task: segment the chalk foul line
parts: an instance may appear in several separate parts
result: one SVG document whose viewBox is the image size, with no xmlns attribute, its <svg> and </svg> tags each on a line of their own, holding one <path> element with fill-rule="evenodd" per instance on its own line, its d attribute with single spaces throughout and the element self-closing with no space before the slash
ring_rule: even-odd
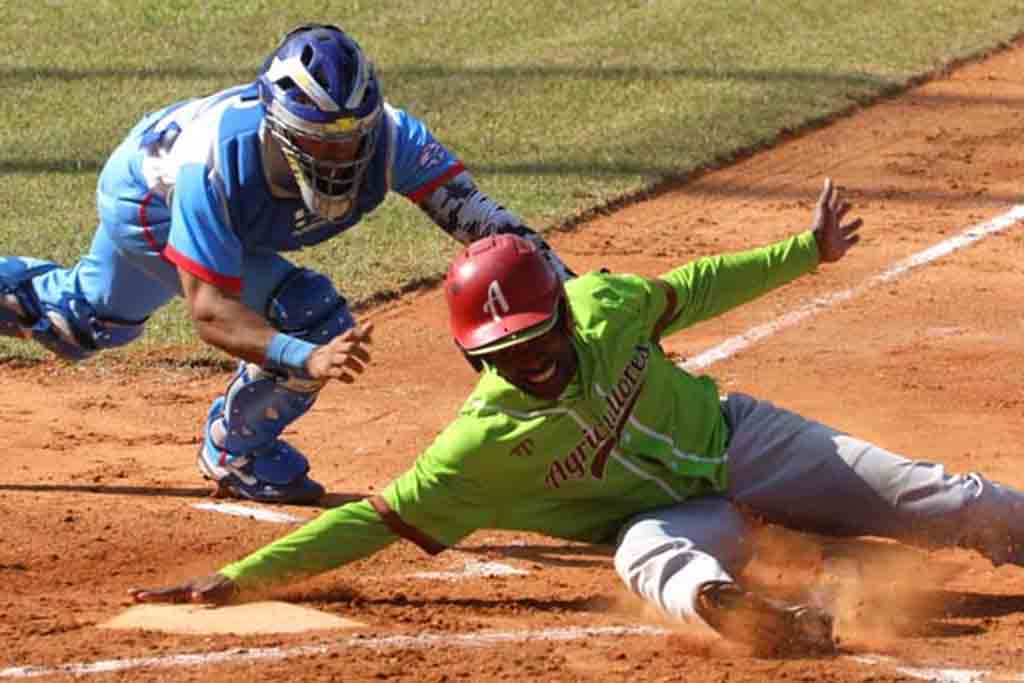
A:
<svg viewBox="0 0 1024 683">
<path fill-rule="evenodd" d="M 534 630 L 500 630 L 453 634 L 428 633 L 374 637 L 352 637 L 327 644 L 261 648 L 236 648 L 215 652 L 173 654 L 155 657 L 114 659 L 64 664 L 52 667 L 36 666 L 19 666 L 0 670 L 0 679 L 28 679 L 61 674 L 78 676 L 146 669 L 163 669 L 205 666 L 229 662 L 285 659 L 321 655 L 346 649 L 363 648 L 382 650 L 402 648 L 463 647 L 482 647 L 531 641 L 569 641 L 599 637 L 660 637 L 668 635 L 673 631 L 653 626 L 610 626 L 582 628 L 571 627 Z M 841 658 L 860 664 L 890 668 L 907 677 L 943 683 L 976 683 L 982 681 L 1024 681 L 1024 675 L 1013 673 L 999 673 L 988 670 L 913 666 L 894 658 L 880 655 L 845 655 Z"/>
<path fill-rule="evenodd" d="M 990 670 L 955 668 L 925 667 L 911 666 L 906 663 L 894 658 L 880 655 L 851 655 L 846 658 L 861 664 L 890 667 L 899 673 L 911 678 L 939 683 L 972 683 L 1004 681 L 1024 681 L 1024 675 L 1012 672 L 999 673 Z"/>
<path fill-rule="evenodd" d="M 772 321 L 755 327 L 691 358 L 679 366 L 688 371 L 698 371 L 736 354 L 757 342 L 781 330 L 794 325 L 820 312 L 852 298 L 874 287 L 898 278 L 909 271 L 970 245 L 986 237 L 1005 230 L 1024 218 L 1024 205 L 1017 205 L 1007 212 L 988 221 L 969 228 L 957 235 L 900 261 L 883 272 L 873 276 L 855 287 L 820 297 Z"/>
<path fill-rule="evenodd" d="M 217 652 L 180 654 L 155 657 L 116 659 L 65 664 L 53 667 L 29 666 L 13 667 L 0 670 L 0 679 L 25 679 L 60 674 L 85 675 L 142 669 L 188 667 L 243 661 L 290 658 L 321 654 L 353 648 L 389 649 L 394 648 L 467 647 L 485 647 L 494 645 L 532 641 L 568 641 L 599 637 L 650 636 L 667 635 L 671 631 L 649 626 L 611 626 L 605 627 L 576 628 L 572 627 L 535 630 L 501 630 L 454 634 L 427 633 L 376 637 L 351 637 L 330 644 L 296 646 L 288 648 L 236 648 Z"/>
<path fill-rule="evenodd" d="M 234 516 L 239 516 L 268 522 L 289 524 L 294 523 L 306 523 L 310 519 L 281 512 L 277 512 L 263 508 L 251 507 L 246 505 L 231 503 L 221 503 L 205 502 L 192 504 L 192 507 L 203 510 L 211 511 Z"/>
</svg>

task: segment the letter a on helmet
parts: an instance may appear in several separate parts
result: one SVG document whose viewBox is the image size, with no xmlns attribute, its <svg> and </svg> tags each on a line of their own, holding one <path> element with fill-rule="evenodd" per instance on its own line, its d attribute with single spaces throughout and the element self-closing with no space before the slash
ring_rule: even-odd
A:
<svg viewBox="0 0 1024 683">
<path fill-rule="evenodd" d="M 456 342 L 468 355 L 484 355 L 532 339 L 550 330 L 557 321 L 559 305 L 564 295 L 563 285 L 553 268 L 534 244 L 518 236 L 503 234 L 478 240 L 465 249 L 451 264 L 447 273 L 445 288 L 452 332 Z"/>
</svg>

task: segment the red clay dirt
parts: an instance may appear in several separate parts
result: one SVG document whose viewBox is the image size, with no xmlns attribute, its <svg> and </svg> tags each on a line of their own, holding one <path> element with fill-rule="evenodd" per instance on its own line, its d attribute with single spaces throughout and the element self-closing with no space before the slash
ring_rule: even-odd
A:
<svg viewBox="0 0 1024 683">
<path fill-rule="evenodd" d="M 907 666 L 991 670 L 1007 676 L 1024 671 L 1024 568 L 994 568 L 971 552 L 914 550 L 872 539 L 836 543 L 766 527 L 751 579 L 781 594 L 840 579 L 842 654 L 822 659 L 766 659 L 681 628 L 654 635 L 626 634 L 482 644 L 464 635 L 560 628 L 667 626 L 626 595 L 612 569 L 609 550 L 512 533 L 477 532 L 458 549 L 432 559 L 403 541 L 372 558 L 273 595 L 368 624 L 355 642 L 350 632 L 246 637 L 109 632 L 97 626 L 127 608 L 129 587 L 162 585 L 211 571 L 293 528 L 196 509 L 208 493 L 193 464 L 206 405 L 229 379 L 222 369 L 174 370 L 154 361 L 145 371 L 116 366 L 3 365 L 0 496 L 4 540 L 0 550 L 0 679 L 20 680 L 33 665 L 53 679 L 318 681 L 389 679 L 435 681 L 558 680 L 909 681 L 893 664 L 864 662 L 864 656 L 894 656 Z M 829 293 L 853 290 L 856 295 L 707 368 L 724 387 L 765 397 L 907 455 L 943 461 L 953 470 L 978 470 L 1007 483 L 1024 487 L 1024 227 L 1021 223 L 892 280 L 859 288 L 903 259 L 1023 204 L 1019 180 L 1024 171 L 1024 46 L 1018 45 L 913 90 L 647 200 L 550 237 L 558 251 L 579 271 L 600 267 L 653 275 L 699 256 L 763 244 L 806 227 L 823 177 L 836 178 L 866 222 L 862 243 L 849 257 L 740 310 L 671 338 L 666 347 L 682 360 Z M 329 487 L 332 504 L 381 489 L 452 417 L 475 377 L 449 341 L 443 297 L 434 289 L 364 313 L 377 326 L 374 363 L 362 383 L 328 386 L 315 408 L 286 435 L 312 457 L 314 475 Z M 498 562 L 528 574 L 448 580 L 415 577 L 420 572 L 460 572 L 471 562 Z M 53 666 L 156 657 L 119 673 L 52 671 Z M 241 647 L 249 656 L 174 667 L 174 655 L 220 652 Z M 849 555 L 863 559 L 860 574 L 837 569 Z M 380 640 L 427 633 L 449 640 Z M 290 656 L 253 659 L 262 647 Z M 310 516 L 315 510 L 290 507 L 275 510 Z"/>
</svg>

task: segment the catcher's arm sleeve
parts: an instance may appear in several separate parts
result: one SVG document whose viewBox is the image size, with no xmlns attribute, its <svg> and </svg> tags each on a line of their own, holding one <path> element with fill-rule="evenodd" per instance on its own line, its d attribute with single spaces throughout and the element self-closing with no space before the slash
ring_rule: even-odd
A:
<svg viewBox="0 0 1024 683">
<path fill-rule="evenodd" d="M 441 228 L 461 243 L 465 245 L 494 234 L 513 234 L 533 242 L 549 262 L 563 281 L 576 275 L 539 234 L 526 225 L 516 214 L 499 204 L 479 189 L 468 171 L 463 171 L 433 191 L 419 202 L 419 206 Z"/>
<path fill-rule="evenodd" d="M 241 560 L 225 566 L 218 572 L 233 580 L 243 589 L 267 587 L 315 575 L 369 556 L 387 546 L 398 538 L 387 526 L 368 501 L 363 500 L 329 510 L 291 533 L 257 550 Z"/>
</svg>

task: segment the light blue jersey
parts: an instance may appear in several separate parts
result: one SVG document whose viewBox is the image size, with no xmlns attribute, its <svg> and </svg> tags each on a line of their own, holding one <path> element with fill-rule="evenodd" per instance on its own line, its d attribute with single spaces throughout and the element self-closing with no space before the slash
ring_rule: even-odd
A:
<svg viewBox="0 0 1024 683">
<path fill-rule="evenodd" d="M 435 220 L 469 181 L 462 164 L 415 118 L 386 104 L 376 122 L 375 146 L 354 193 L 351 209 L 335 220 L 323 219 L 309 210 L 297 186 L 293 170 L 276 139 L 268 131 L 265 107 L 254 84 L 231 88 L 203 98 L 179 102 L 144 117 L 113 152 L 99 177 L 97 200 L 100 221 L 88 253 L 70 268 L 32 257 L 0 257 L 0 335 L 32 338 L 63 357 L 78 361 L 98 351 L 127 344 L 141 335 L 149 315 L 183 292 L 182 272 L 234 296 L 263 317 L 290 344 L 323 345 L 355 325 L 347 301 L 326 275 L 295 266 L 283 254 L 326 241 L 358 223 L 393 190 L 416 202 L 455 239 L 475 237 L 466 227 L 490 230 L 492 226 L 478 217 L 497 213 L 482 199 L 449 224 Z M 311 408 L 322 382 L 291 384 L 269 356 L 263 365 L 241 363 L 224 396 L 216 398 L 208 414 L 199 464 L 204 476 L 236 485 L 242 496 L 265 501 L 310 501 L 324 490 L 307 477 L 308 463 L 303 455 L 278 438 L 284 428 Z M 454 194 L 437 191 L 459 176 L 463 180 Z"/>
<path fill-rule="evenodd" d="M 371 63 L 352 39 L 332 25 L 308 24 L 288 33 L 275 53 L 265 61 L 257 80 L 203 97 L 180 101 L 143 117 L 108 158 L 96 187 L 99 223 L 87 253 L 70 267 L 31 256 L 0 256 L 0 336 L 34 340 L 64 359 L 78 361 L 138 339 L 152 313 L 188 289 L 190 313 L 200 300 L 209 304 L 194 321 L 202 337 L 211 309 L 220 311 L 217 324 L 231 328 L 242 316 L 230 312 L 234 298 L 263 318 L 274 332 L 261 357 L 253 348 L 261 341 L 243 324 L 218 337 L 221 350 L 247 359 L 209 410 L 197 465 L 205 477 L 215 480 L 222 494 L 268 502 L 310 502 L 323 494 L 323 487 L 309 479 L 307 459 L 278 437 L 287 425 L 309 410 L 324 382 L 306 376 L 311 355 L 356 325 L 347 300 L 328 275 L 291 263 L 286 254 L 321 243 L 356 225 L 393 191 L 414 202 L 433 223 L 463 245 L 496 233 L 512 233 L 534 242 L 564 278 L 571 274 L 537 233 L 478 189 L 463 165 L 416 118 L 385 103 Z"/>
<path fill-rule="evenodd" d="M 155 254 L 206 282 L 237 294 L 243 287 L 245 253 L 262 251 L 287 252 L 318 244 L 356 225 L 363 216 L 381 204 L 391 189 L 416 202 L 464 170 L 462 164 L 443 146 L 436 141 L 421 121 L 401 110 L 386 106 L 374 156 L 360 188 L 356 205 L 346 217 L 337 221 L 320 220 L 308 211 L 295 189 L 274 176 L 273 148 L 262 144 L 264 112 L 254 85 L 229 89 L 205 98 L 174 104 L 145 118 L 122 143 L 104 169 L 100 182 L 100 204 L 108 236 L 124 251 Z"/>
</svg>

